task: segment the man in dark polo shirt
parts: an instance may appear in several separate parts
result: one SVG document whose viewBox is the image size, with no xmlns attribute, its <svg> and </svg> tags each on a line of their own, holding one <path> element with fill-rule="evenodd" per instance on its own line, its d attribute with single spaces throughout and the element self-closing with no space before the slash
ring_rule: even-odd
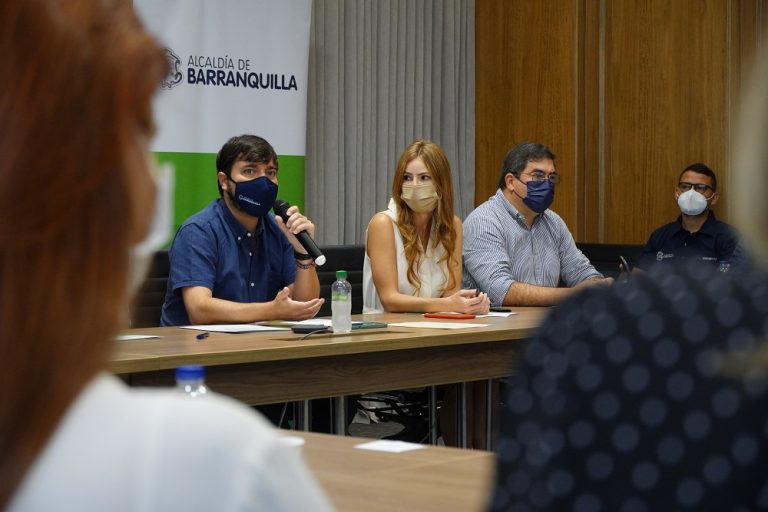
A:
<svg viewBox="0 0 768 512">
<path fill-rule="evenodd" d="M 270 319 L 299 320 L 313 318 L 324 301 L 319 298 L 319 281 L 312 261 L 293 234 L 303 231 L 314 237 L 315 226 L 293 206 L 289 210 L 287 223 L 269 214 L 277 196 L 278 160 L 273 147 L 263 138 L 251 135 L 232 137 L 219 151 L 216 161 L 218 188 L 221 197 L 185 221 L 177 233 L 169 252 L 170 272 L 161 321 L 163 326 L 218 323 L 245 323 Z"/>
<path fill-rule="evenodd" d="M 637 266 L 643 270 L 660 262 L 675 262 L 696 261 L 715 266 L 721 261 L 731 262 L 737 243 L 737 233 L 727 224 L 717 220 L 711 209 L 719 199 L 716 176 L 709 167 L 701 163 L 696 163 L 687 167 L 680 176 L 674 193 L 682 213 L 676 221 L 665 225 L 655 230 L 651 235 L 638 259 Z"/>
</svg>

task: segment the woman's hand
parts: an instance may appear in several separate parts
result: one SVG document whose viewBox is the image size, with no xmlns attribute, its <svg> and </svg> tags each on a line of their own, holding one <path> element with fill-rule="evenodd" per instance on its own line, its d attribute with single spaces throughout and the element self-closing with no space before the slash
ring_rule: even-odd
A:
<svg viewBox="0 0 768 512">
<path fill-rule="evenodd" d="M 461 290 L 448 297 L 450 305 L 450 311 L 468 314 L 482 315 L 488 313 L 490 306 L 490 301 L 487 295 L 482 292 L 478 294 L 476 290 Z"/>
</svg>

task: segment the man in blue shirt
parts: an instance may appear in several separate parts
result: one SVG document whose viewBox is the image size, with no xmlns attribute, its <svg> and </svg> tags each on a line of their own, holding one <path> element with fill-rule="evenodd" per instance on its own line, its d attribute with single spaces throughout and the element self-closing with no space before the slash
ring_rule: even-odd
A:
<svg viewBox="0 0 768 512">
<path fill-rule="evenodd" d="M 270 319 L 299 320 L 313 318 L 324 301 L 319 296 L 319 281 L 312 261 L 293 234 L 304 231 L 314 238 L 315 226 L 293 206 L 289 209 L 287 222 L 268 213 L 277 198 L 278 157 L 271 145 L 262 138 L 250 134 L 231 138 L 219 151 L 216 161 L 218 188 L 221 197 L 185 221 L 177 233 L 169 252 L 170 272 L 161 318 L 161 325 L 177 325 L 223 323 L 244 323 Z"/>
<path fill-rule="evenodd" d="M 646 269 L 659 262 L 676 262 L 697 261 L 715 266 L 722 260 L 732 262 L 737 245 L 737 233 L 727 224 L 717 220 L 710 208 L 718 203 L 717 180 L 715 174 L 709 167 L 701 163 L 696 163 L 687 167 L 679 177 L 675 194 L 681 214 L 676 220 L 657 229 L 652 233 L 637 261 L 637 268 Z"/>
</svg>

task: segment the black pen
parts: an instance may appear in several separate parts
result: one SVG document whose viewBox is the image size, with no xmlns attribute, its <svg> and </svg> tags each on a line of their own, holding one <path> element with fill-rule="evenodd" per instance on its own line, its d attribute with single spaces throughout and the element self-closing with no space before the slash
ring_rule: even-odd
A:
<svg viewBox="0 0 768 512">
<path fill-rule="evenodd" d="M 208 332 L 204 332 L 197 335 L 196 338 L 199 341 L 201 341 L 208 337 L 210 333 Z"/>
</svg>

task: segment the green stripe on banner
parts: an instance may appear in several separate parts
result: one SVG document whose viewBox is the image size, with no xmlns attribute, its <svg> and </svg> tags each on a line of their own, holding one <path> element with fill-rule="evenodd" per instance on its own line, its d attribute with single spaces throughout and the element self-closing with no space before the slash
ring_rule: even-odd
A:
<svg viewBox="0 0 768 512">
<path fill-rule="evenodd" d="M 174 165 L 176 172 L 175 200 L 174 213 L 174 233 L 187 218 L 205 207 L 214 199 L 219 197 L 216 182 L 215 160 L 216 154 L 204 153 L 156 152 L 155 154 L 159 163 L 170 163 Z M 279 171 L 278 176 L 279 188 L 278 197 L 294 205 L 298 205 L 301 211 L 305 211 L 304 199 L 305 161 L 305 156 L 279 155 Z"/>
</svg>

